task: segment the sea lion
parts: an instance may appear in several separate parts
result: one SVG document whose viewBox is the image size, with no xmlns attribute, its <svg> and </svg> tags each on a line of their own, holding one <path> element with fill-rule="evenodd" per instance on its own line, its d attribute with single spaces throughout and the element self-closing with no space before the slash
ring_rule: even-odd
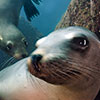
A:
<svg viewBox="0 0 100 100">
<path fill-rule="evenodd" d="M 0 48 L 7 53 L 16 58 L 22 58 L 27 56 L 28 54 L 26 50 L 26 47 L 28 44 L 24 36 L 20 30 L 18 30 L 17 26 L 18 24 L 20 11 L 23 5 L 24 7 L 24 9 L 26 14 L 29 21 L 31 20 L 31 16 L 32 17 L 39 14 L 38 10 L 36 9 L 31 0 L 0 0 Z M 32 0 L 37 4 L 39 4 L 39 1 L 41 0 Z"/>
<path fill-rule="evenodd" d="M 35 48 L 35 43 L 38 39 L 42 37 L 42 33 L 40 33 L 34 26 L 33 27 L 29 21 L 25 20 L 25 18 L 21 17 L 19 19 L 18 28 L 23 34 L 26 38 L 27 42 L 28 40 L 28 45 L 26 49 L 27 49 L 28 54 L 30 54 Z M 15 62 L 12 61 L 15 60 L 10 58 L 13 58 L 1 50 L 0 51 L 0 70 L 3 68 L 7 67 L 7 65 L 9 66 L 10 65 Z M 24 52 L 19 52 L 19 53 L 23 53 Z M 17 50 L 13 50 L 11 51 L 15 51 Z M 17 42 L 16 46 L 18 44 Z M 20 51 L 20 47 L 19 50 Z M 6 64 L 4 63 L 8 63 Z"/>
<path fill-rule="evenodd" d="M 27 41 L 23 34 L 17 29 L 19 28 L 15 28 L 17 27 L 11 24 L 6 25 L 6 26 L 2 24 L 1 26 L 0 24 L 0 49 L 1 49 L 7 53 L 8 54 L 14 57 L 20 59 L 18 58 L 23 58 L 27 56 L 28 54 L 26 50 L 26 48 L 28 45 Z"/>
<path fill-rule="evenodd" d="M 99 57 L 100 47 L 100 43 L 98 39 L 95 35 L 95 34 L 88 30 L 84 28 L 80 27 L 69 27 L 67 28 L 58 30 L 53 32 L 45 38 L 38 40 L 40 41 L 36 43 L 38 47 L 37 48 L 32 54 L 30 58 L 28 60 L 28 67 L 31 74 L 45 81 L 54 85 L 55 87 L 58 86 L 56 90 L 55 88 L 54 94 L 56 94 L 59 90 L 59 92 L 58 96 L 62 96 L 55 99 L 53 100 L 59 100 L 57 99 L 64 100 L 74 100 L 94 100 L 97 94 L 100 89 L 100 60 L 99 62 L 100 56 Z"/>
<path fill-rule="evenodd" d="M 98 55 L 100 51 L 100 42 L 96 36 L 95 35 L 95 34 L 84 28 L 78 27 L 69 27 L 69 28 L 57 30 L 52 33 L 42 40 L 43 39 L 39 40 L 37 49 L 29 57 L 22 60 L 13 65 L 6 68 L 0 72 L 0 100 L 52 100 L 94 100 L 95 97 L 100 88 L 99 83 L 100 85 L 100 61 L 99 63 L 100 56 Z M 28 64 L 26 63 L 28 60 Z"/>
</svg>

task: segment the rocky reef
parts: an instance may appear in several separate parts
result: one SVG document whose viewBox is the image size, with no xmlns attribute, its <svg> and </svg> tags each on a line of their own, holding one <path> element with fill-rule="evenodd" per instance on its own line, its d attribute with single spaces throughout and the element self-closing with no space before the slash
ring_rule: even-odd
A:
<svg viewBox="0 0 100 100">
<path fill-rule="evenodd" d="M 76 25 L 78 26 L 82 26 L 87 28 L 92 31 L 96 33 L 96 34 L 100 39 L 100 0 L 71 0 L 71 2 L 67 10 L 61 20 L 56 27 L 56 29 L 60 28 L 64 28 L 64 27 Z"/>
</svg>

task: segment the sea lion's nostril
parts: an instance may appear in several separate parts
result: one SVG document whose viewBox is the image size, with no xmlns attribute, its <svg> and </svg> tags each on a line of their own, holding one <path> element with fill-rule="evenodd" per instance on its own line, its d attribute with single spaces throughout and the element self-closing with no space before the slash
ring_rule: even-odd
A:
<svg viewBox="0 0 100 100">
<path fill-rule="evenodd" d="M 22 58 L 24 58 L 28 56 L 28 54 L 22 54 Z"/>
<path fill-rule="evenodd" d="M 32 62 L 33 63 L 37 63 L 42 59 L 42 55 L 38 54 L 37 55 L 33 55 L 31 56 Z"/>
</svg>

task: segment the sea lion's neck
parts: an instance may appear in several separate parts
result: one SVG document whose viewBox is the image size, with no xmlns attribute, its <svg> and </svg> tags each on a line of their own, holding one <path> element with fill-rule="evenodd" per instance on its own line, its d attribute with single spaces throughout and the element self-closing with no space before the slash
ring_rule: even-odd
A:
<svg viewBox="0 0 100 100">
<path fill-rule="evenodd" d="M 0 12 L 0 24 L 7 24 L 11 23 L 15 25 L 16 27 L 18 25 L 19 15 L 14 16 L 12 15 L 6 15 L 5 13 L 5 17 L 1 16 L 2 14 Z"/>
<path fill-rule="evenodd" d="M 13 21 L 9 19 L 9 20 L 5 18 L 2 18 L 1 16 L 0 21 L 0 27 L 2 27 L 5 26 L 3 27 L 10 25 L 8 24 L 13 24 L 14 20 Z M 14 25 L 15 25 L 15 24 L 14 23 Z"/>
<path fill-rule="evenodd" d="M 53 85 L 46 83 L 43 82 L 43 84 L 42 88 L 45 92 L 45 94 L 46 92 L 48 96 L 51 96 L 49 97 L 53 99 L 51 100 L 94 100 L 94 99 L 96 96 L 98 92 L 100 87 L 98 83 L 96 85 L 96 83 L 85 89 L 85 88 L 81 90 L 82 89 L 73 88 L 75 89 L 71 88 L 67 87 L 68 86 Z M 40 83 L 42 84 L 41 81 Z"/>
<path fill-rule="evenodd" d="M 89 85 L 88 83 L 84 83 L 79 86 L 80 85 L 74 86 L 58 85 L 54 85 L 46 82 L 42 80 L 31 75 L 28 71 L 27 66 L 25 62 L 28 59 L 24 59 L 13 65 L 12 66 L 5 69 L 0 72 L 0 97 L 1 97 L 5 98 L 2 100 L 94 100 L 95 97 L 100 88 L 100 81 L 96 80 L 92 81 L 93 84 Z M 98 76 L 97 78 L 99 78 Z M 88 85 L 85 85 L 86 84 Z"/>
<path fill-rule="evenodd" d="M 7 30 L 8 28 L 12 28 L 13 27 L 11 26 L 16 27 L 14 24 L 5 20 L 6 21 L 1 21 L 1 18 L 0 21 L 0 29 L 3 30 L 2 32 L 2 33 L 6 33 L 4 32 L 3 31 Z M 6 29 L 4 28 L 6 27 Z"/>
</svg>

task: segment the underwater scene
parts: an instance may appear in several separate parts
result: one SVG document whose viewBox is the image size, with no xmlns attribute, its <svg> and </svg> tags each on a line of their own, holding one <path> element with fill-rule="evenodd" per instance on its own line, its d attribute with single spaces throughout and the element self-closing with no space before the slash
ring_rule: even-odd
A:
<svg viewBox="0 0 100 100">
<path fill-rule="evenodd" d="M 100 100 L 100 55 L 99 57 L 100 49 L 100 0 L 0 0 L 0 100 Z"/>
</svg>

